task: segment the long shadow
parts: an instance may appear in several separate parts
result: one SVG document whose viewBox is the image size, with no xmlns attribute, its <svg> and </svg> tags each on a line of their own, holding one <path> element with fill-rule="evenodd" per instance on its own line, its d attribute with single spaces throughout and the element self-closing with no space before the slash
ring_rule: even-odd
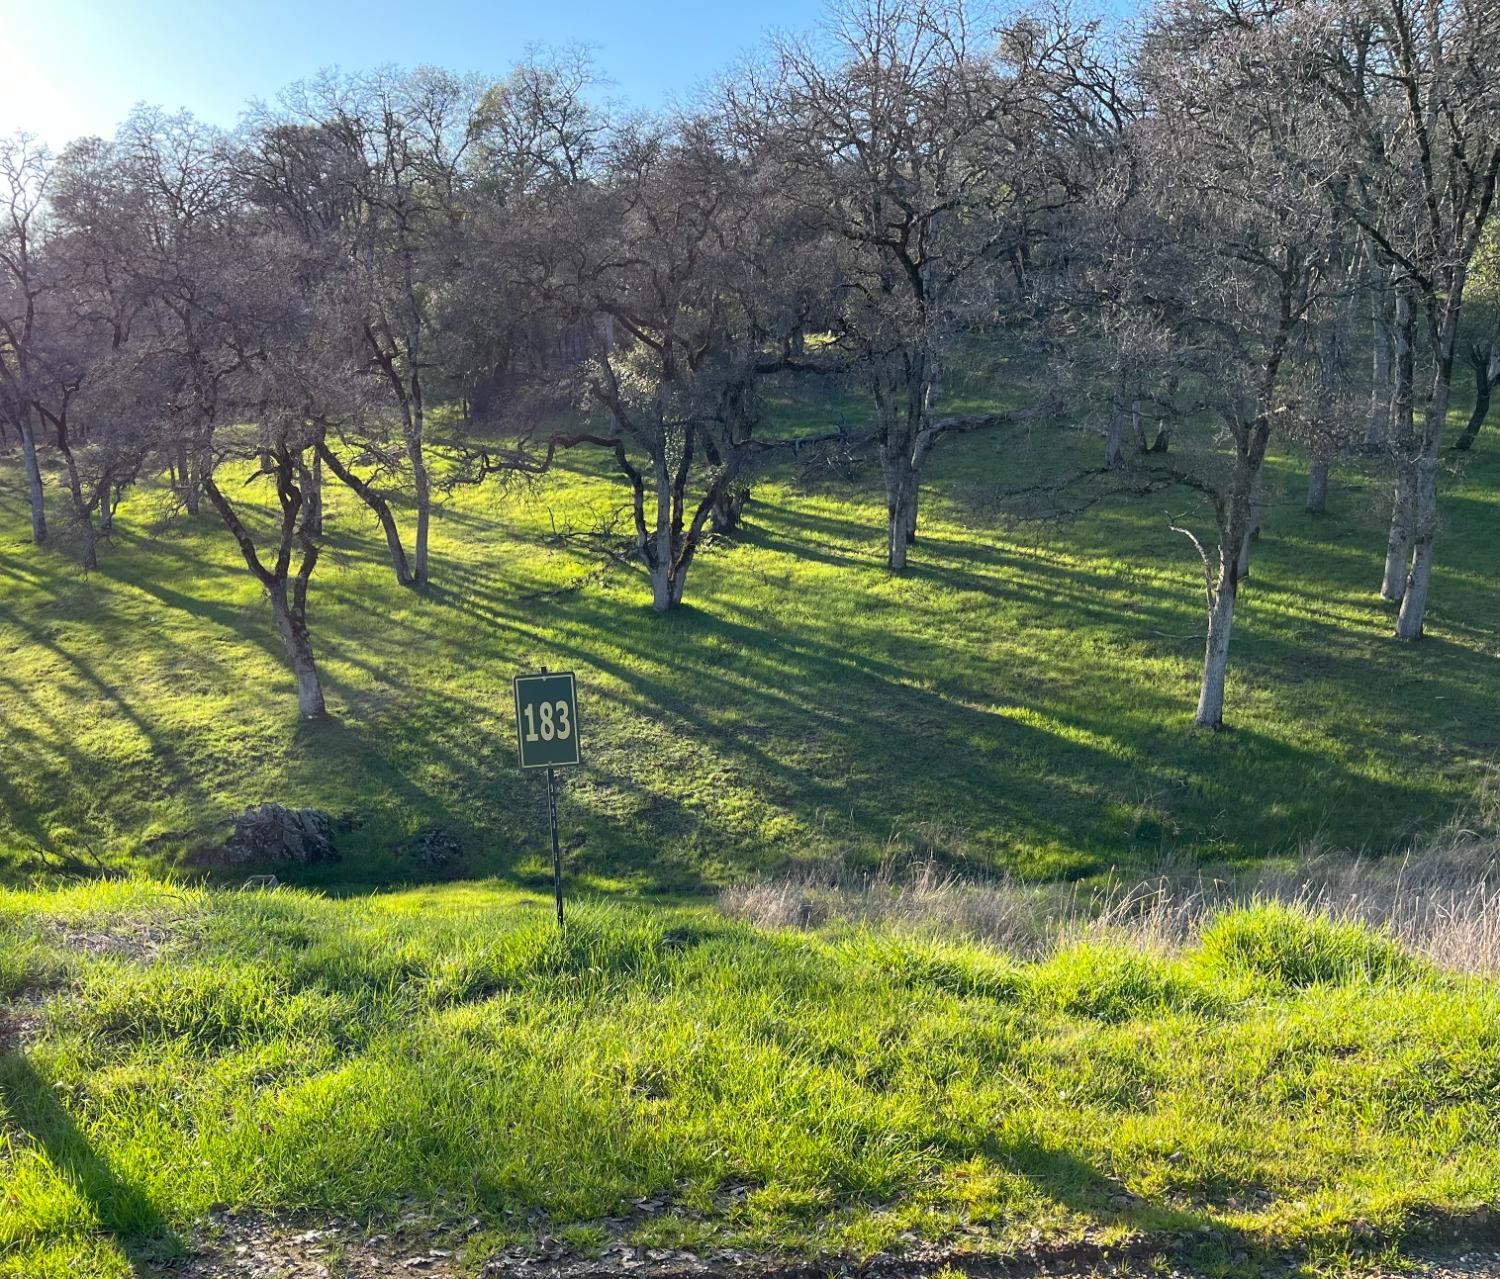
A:
<svg viewBox="0 0 1500 1279">
<path fill-rule="evenodd" d="M 1033 1183 L 1040 1192 L 1062 1205 L 1107 1226 L 1122 1227 L 1140 1236 L 1141 1260 L 1161 1252 L 1211 1274 L 1244 1267 L 1248 1263 L 1269 1268 L 1278 1273 L 1288 1270 L 1285 1250 L 1228 1223 L 1211 1213 L 1131 1194 L 1124 1185 L 1068 1151 L 1036 1142 L 990 1142 L 984 1143 L 986 1157 L 1007 1166 Z M 1135 1251 L 1127 1241 L 1120 1251 Z"/>
<path fill-rule="evenodd" d="M 155 1276 L 164 1273 L 163 1267 L 186 1252 L 145 1192 L 120 1177 L 94 1147 L 59 1100 L 53 1086 L 37 1072 L 23 1052 L 0 1052 L 0 1099 L 5 1127 L 14 1136 L 37 1144 L 57 1173 L 67 1180 L 92 1209 L 100 1230 L 114 1239 L 136 1275 Z"/>
</svg>

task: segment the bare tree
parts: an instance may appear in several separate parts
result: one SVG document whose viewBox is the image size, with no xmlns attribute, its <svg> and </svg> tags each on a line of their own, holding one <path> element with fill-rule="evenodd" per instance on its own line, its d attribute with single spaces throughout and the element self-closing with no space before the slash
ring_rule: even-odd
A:
<svg viewBox="0 0 1500 1279">
<path fill-rule="evenodd" d="M 150 288 L 132 326 L 129 348 L 135 389 L 156 424 L 160 451 L 189 458 L 178 464 L 178 477 L 202 492 L 239 550 L 248 570 L 264 588 L 296 682 L 299 710 L 305 717 L 323 714 L 324 702 L 307 623 L 307 587 L 319 557 L 320 516 L 311 466 L 320 392 L 313 290 L 318 276 L 302 242 L 260 217 L 245 193 L 233 147 L 189 118 L 137 112 L 121 138 L 145 247 L 138 267 Z M 272 522 L 268 555 L 258 547 L 260 512 L 231 494 L 230 482 L 270 484 L 280 516 Z"/>
<path fill-rule="evenodd" d="M 306 495 L 312 479 L 306 463 L 307 440 L 296 435 L 296 427 L 284 420 L 276 424 L 268 439 L 255 441 L 256 453 L 264 446 L 272 458 L 268 476 L 273 484 L 280 512 L 270 556 L 263 558 L 255 537 L 240 512 L 219 486 L 217 466 L 204 477 L 204 490 L 237 545 L 249 571 L 264 588 L 295 679 L 299 712 L 305 719 L 323 716 L 325 704 L 307 621 L 307 590 L 320 550 L 319 534 Z M 235 456 L 233 451 L 221 449 L 216 460 L 221 463 Z M 248 449 L 239 454 L 242 460 L 249 458 Z"/>
<path fill-rule="evenodd" d="M 900 572 L 916 534 L 920 475 L 931 449 L 944 433 L 935 414 L 945 351 L 957 332 L 994 316 L 1001 264 L 1015 271 L 1024 291 L 1033 220 L 1062 197 L 1035 155 L 1049 138 L 1051 121 L 1042 98 L 1040 70 L 1054 54 L 1060 39 L 1026 20 L 1003 32 L 987 13 L 973 19 L 961 4 L 934 0 L 873 0 L 834 6 L 824 47 L 781 41 L 773 85 L 744 95 L 747 113 L 764 117 L 780 145 L 788 189 L 846 246 L 838 264 L 842 301 L 833 318 L 836 335 L 864 370 L 876 412 L 878 453 L 887 496 L 889 567 Z"/>
<path fill-rule="evenodd" d="M 16 431 L 22 452 L 34 543 L 43 544 L 48 537 L 34 410 L 38 306 L 50 287 L 38 257 L 47 187 L 52 173 L 52 156 L 33 137 L 18 133 L 0 143 L 0 412 Z"/>
<path fill-rule="evenodd" d="M 1359 224 L 1398 277 L 1396 334 L 1397 366 L 1391 447 L 1396 483 L 1383 596 L 1402 601 L 1395 637 L 1410 641 L 1421 637 L 1438 526 L 1437 481 L 1468 274 L 1493 208 L 1500 171 L 1500 87 L 1493 69 L 1500 64 L 1500 7 L 1466 0 L 1346 0 L 1333 8 L 1337 39 L 1328 42 L 1320 79 L 1344 114 L 1349 168 L 1335 188 L 1346 213 Z M 1407 434 L 1403 361 L 1412 358 L 1405 307 L 1421 318 L 1430 373 L 1423 398 L 1420 427 Z"/>
<path fill-rule="evenodd" d="M 651 577 L 653 608 L 664 613 L 681 604 L 689 569 L 713 520 L 723 520 L 757 451 L 753 433 L 762 413 L 757 388 L 767 376 L 806 364 L 793 355 L 793 336 L 802 326 L 816 243 L 799 233 L 769 173 L 721 142 L 712 119 L 633 123 L 614 134 L 600 181 L 571 186 L 529 257 L 540 272 L 534 284 L 571 334 L 583 338 L 585 356 L 562 376 L 585 411 L 604 417 L 602 430 L 556 434 L 540 462 L 517 455 L 490 460 L 493 468 L 537 469 L 551 462 L 557 448 L 587 445 L 608 449 L 630 492 L 634 552 Z"/>
<path fill-rule="evenodd" d="M 150 433 L 140 398 L 133 393 L 129 341 L 131 326 L 145 299 L 137 267 L 142 255 L 128 184 L 114 147 L 97 139 L 85 139 L 68 147 L 54 167 L 49 190 L 49 213 L 40 258 L 50 288 L 38 299 L 31 366 L 30 406 L 62 464 L 63 482 L 84 568 L 97 568 L 99 537 L 110 533 L 113 513 L 125 488 L 136 479 L 149 450 Z"/>
<path fill-rule="evenodd" d="M 351 341 L 362 350 L 369 373 L 384 387 L 395 413 L 415 504 L 415 527 L 409 561 L 383 494 L 369 481 L 355 482 L 349 465 L 334 469 L 376 512 L 386 532 L 398 581 L 419 589 L 428 583 L 433 483 L 428 455 L 428 435 L 433 396 L 434 299 L 456 270 L 457 227 L 466 167 L 480 131 L 481 83 L 432 68 L 407 73 L 390 71 L 352 77 L 330 75 L 295 87 L 282 97 L 285 117 L 329 142 L 323 153 L 338 157 L 332 173 L 344 211 L 330 227 L 348 268 L 338 306 Z M 386 471 L 390 457 L 380 434 L 369 432 L 359 446 Z M 379 423 L 373 415 L 362 420 L 367 427 Z M 320 455 L 328 462 L 327 441 Z"/>
<path fill-rule="evenodd" d="M 1482 322 L 1487 332 L 1469 346 L 1466 356 L 1474 378 L 1475 400 L 1469 421 L 1453 444 L 1455 451 L 1468 451 L 1476 440 L 1490 409 L 1492 391 L 1500 385 L 1500 235 L 1495 232 L 1496 223 L 1492 220 L 1471 275 L 1471 290 L 1477 294 L 1482 306 Z"/>
<path fill-rule="evenodd" d="M 1178 420 L 1186 454 L 1176 462 L 1149 456 L 1136 464 L 1137 482 L 1151 489 L 1161 477 L 1188 484 L 1205 495 L 1213 507 L 1216 538 L 1206 542 L 1180 523 L 1204 562 L 1207 640 L 1195 723 L 1215 730 L 1222 725 L 1234 611 L 1258 523 L 1262 471 L 1271 434 L 1308 413 L 1307 402 L 1316 397 L 1316 341 L 1309 338 L 1309 316 L 1337 286 L 1333 219 L 1323 190 L 1332 156 L 1326 129 L 1320 127 L 1318 96 L 1299 49 L 1314 30 L 1310 17 L 1275 4 L 1184 0 L 1160 10 L 1144 44 L 1140 73 L 1153 107 L 1134 133 L 1132 161 L 1140 195 L 1114 223 L 1121 238 L 1114 264 L 1126 302 L 1137 314 L 1137 333 L 1125 332 L 1137 359 L 1164 358 L 1159 375 L 1185 382 L 1194 393 Z"/>
</svg>

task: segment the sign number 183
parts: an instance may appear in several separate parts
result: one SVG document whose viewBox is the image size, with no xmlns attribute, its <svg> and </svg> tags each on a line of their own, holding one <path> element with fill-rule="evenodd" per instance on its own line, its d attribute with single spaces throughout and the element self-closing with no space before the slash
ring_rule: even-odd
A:
<svg viewBox="0 0 1500 1279">
<path fill-rule="evenodd" d="M 578 712 L 574 676 L 569 672 L 547 672 L 542 674 L 517 676 L 514 681 L 519 759 L 522 768 L 548 768 L 580 764 Z"/>
<path fill-rule="evenodd" d="M 567 740 L 572 732 L 570 707 L 567 700 L 559 698 L 556 702 L 524 703 L 522 710 L 526 725 L 525 741 L 529 743 L 539 741 Z"/>
</svg>

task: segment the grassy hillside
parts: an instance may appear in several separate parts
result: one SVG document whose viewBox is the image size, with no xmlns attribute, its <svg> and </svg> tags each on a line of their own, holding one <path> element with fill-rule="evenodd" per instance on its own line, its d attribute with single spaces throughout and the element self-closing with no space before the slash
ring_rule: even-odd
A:
<svg viewBox="0 0 1500 1279">
<path fill-rule="evenodd" d="M 1480 1209 L 1500 1192 L 1500 1040 L 1493 983 L 1441 974 L 1374 934 L 1267 907 L 1220 916 L 1188 951 L 1169 957 L 1097 939 L 1024 964 L 989 949 L 879 930 L 763 931 L 727 920 L 711 908 L 611 899 L 580 904 L 560 937 L 545 898 L 486 884 L 327 900 L 295 891 L 249 894 L 134 884 L 0 894 L 0 1037 L 27 1050 L 0 1054 L 0 1276 L 136 1275 L 189 1249 L 208 1210 L 308 1211 L 316 1223 L 385 1222 L 411 1211 L 469 1266 L 545 1234 L 586 1255 L 617 1239 L 653 1247 L 868 1254 L 927 1241 L 982 1252 L 1040 1240 L 1136 1241 L 1213 1273 L 1256 1273 L 1290 1259 L 1330 1265 Z"/>
<path fill-rule="evenodd" d="M 1444 479 L 1444 526 L 1426 641 L 1409 648 L 1390 641 L 1391 611 L 1373 596 L 1383 552 L 1384 483 L 1351 470 L 1336 475 L 1328 517 L 1305 517 L 1295 459 L 1273 461 L 1264 528 L 1236 624 L 1228 734 L 1204 735 L 1189 728 L 1201 653 L 1201 567 L 1168 514 L 1211 522 L 1184 494 L 1095 507 L 1073 523 L 1010 523 L 998 492 L 1036 475 L 1043 443 L 1022 433 L 957 439 L 935 461 L 912 571 L 895 581 L 881 567 L 883 506 L 876 474 L 808 482 L 786 469 L 760 481 L 743 535 L 700 556 L 680 615 L 655 617 L 641 581 L 582 537 L 618 509 L 623 494 L 593 458 L 579 456 L 534 491 L 458 490 L 436 516 L 432 597 L 422 600 L 394 586 L 373 523 L 358 504 L 334 495 L 331 550 L 312 583 L 312 625 L 334 715 L 327 724 L 300 725 L 270 614 L 213 515 L 162 522 L 164 495 L 146 488 L 128 499 L 99 573 L 84 578 L 65 550 L 30 547 L 14 471 L 0 471 L 0 852 L 13 873 L 39 845 L 162 870 L 222 838 L 224 818 L 265 799 L 319 807 L 358 822 L 341 839 L 346 861 L 309 877 L 367 883 L 421 875 L 397 850 L 422 826 L 442 823 L 465 843 L 464 871 L 528 878 L 544 869 L 542 784 L 515 771 L 509 677 L 542 664 L 579 672 L 587 766 L 568 779 L 562 822 L 585 837 L 572 868 L 598 885 L 689 889 L 787 861 L 912 853 L 1035 875 L 1077 874 L 1183 847 L 1222 861 L 1262 857 L 1310 840 L 1379 850 L 1465 806 L 1497 744 L 1497 451 L 1489 431 L 1463 471 Z M 1062 461 L 1094 462 L 1094 444 L 1065 444 Z M 788 424 L 809 411 L 784 404 Z"/>
</svg>

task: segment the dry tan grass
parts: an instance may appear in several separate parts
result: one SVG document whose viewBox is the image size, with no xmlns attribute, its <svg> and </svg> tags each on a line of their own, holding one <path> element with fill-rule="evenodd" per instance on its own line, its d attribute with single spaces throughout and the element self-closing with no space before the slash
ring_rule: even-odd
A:
<svg viewBox="0 0 1500 1279">
<path fill-rule="evenodd" d="M 881 924 L 971 938 L 1024 958 L 1039 958 L 1078 936 L 1111 936 L 1153 949 L 1172 951 L 1195 942 L 1208 918 L 1227 908 L 1269 901 L 1376 928 L 1444 968 L 1472 973 L 1500 975 L 1500 806 L 1493 791 L 1474 819 L 1450 825 L 1398 857 L 1376 858 L 1315 848 L 1248 874 L 1182 861 L 1163 864 L 1144 876 L 1112 877 L 1086 887 L 1026 884 L 1002 876 L 976 880 L 927 860 L 857 873 L 831 867 L 724 889 L 720 901 L 727 913 L 766 926 L 811 928 L 831 923 Z"/>
</svg>

